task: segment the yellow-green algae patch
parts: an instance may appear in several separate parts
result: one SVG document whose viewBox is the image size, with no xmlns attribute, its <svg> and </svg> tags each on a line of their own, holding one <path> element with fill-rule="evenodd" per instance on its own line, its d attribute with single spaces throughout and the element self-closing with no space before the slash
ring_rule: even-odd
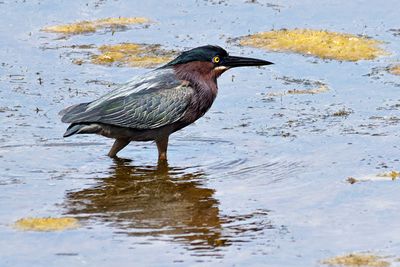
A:
<svg viewBox="0 0 400 267">
<path fill-rule="evenodd" d="M 347 180 L 350 184 L 353 184 L 358 182 L 373 181 L 388 181 L 392 180 L 393 181 L 399 178 L 400 178 L 400 172 L 398 171 L 394 171 L 393 169 L 393 171 L 382 173 L 381 173 L 374 175 L 369 175 L 357 178 L 353 177 L 348 177 Z"/>
<path fill-rule="evenodd" d="M 371 254 L 354 254 L 352 253 L 347 255 L 334 257 L 323 261 L 321 262 L 324 264 L 332 266 L 337 266 L 362 267 L 360 266 L 367 267 L 386 267 L 390 266 L 390 262 L 383 260 L 383 258 L 382 257 Z"/>
<path fill-rule="evenodd" d="M 68 217 L 58 218 L 44 217 L 46 218 L 35 218 L 29 217 L 27 218 L 23 218 L 15 222 L 14 226 L 18 229 L 28 231 L 60 231 L 64 230 L 73 229 L 79 227 L 79 223 L 77 219 Z"/>
<path fill-rule="evenodd" d="M 394 180 L 398 178 L 400 178 L 400 172 L 396 171 L 390 171 L 392 172 L 382 173 L 377 175 L 377 176 L 385 178 L 385 177 Z"/>
<path fill-rule="evenodd" d="M 389 67 L 389 72 L 394 75 L 400 75 L 400 64 L 399 64 Z"/>
<path fill-rule="evenodd" d="M 378 46 L 382 43 L 376 40 L 349 34 L 333 32 L 322 30 L 300 29 L 284 30 L 276 30 L 267 32 L 263 32 L 241 38 L 240 45 L 255 47 L 275 51 L 290 51 L 303 54 L 316 56 L 325 59 L 331 59 L 347 61 L 369 60 L 374 59 L 379 56 L 388 54 Z"/>
<path fill-rule="evenodd" d="M 106 28 L 115 28 L 122 27 L 135 24 L 142 24 L 151 22 L 148 18 L 141 17 L 122 17 L 118 18 L 109 18 L 101 19 L 90 21 L 84 21 L 68 24 L 52 26 L 46 27 L 42 29 L 43 31 L 56 33 L 67 34 L 79 34 L 95 32 L 99 29 Z"/>
<path fill-rule="evenodd" d="M 100 54 L 92 55 L 91 62 L 95 64 L 106 65 L 116 64 L 120 66 L 141 67 L 146 67 L 144 68 L 152 67 L 169 62 L 175 55 L 175 51 L 173 51 L 162 49 L 160 45 L 152 45 L 129 43 L 121 43 L 123 44 L 109 45 L 103 45 L 98 48 Z"/>
</svg>

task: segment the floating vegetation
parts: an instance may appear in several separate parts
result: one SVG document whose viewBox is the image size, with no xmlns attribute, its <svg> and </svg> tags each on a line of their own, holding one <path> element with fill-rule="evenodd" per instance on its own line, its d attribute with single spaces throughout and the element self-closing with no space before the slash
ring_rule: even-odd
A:
<svg viewBox="0 0 400 267">
<path fill-rule="evenodd" d="M 116 64 L 118 66 L 143 67 L 147 68 L 152 67 L 169 62 L 175 55 L 177 53 L 173 51 L 162 49 L 160 45 L 134 44 L 136 43 L 121 43 L 123 44 L 109 45 L 104 45 L 99 47 L 100 54 L 93 55 L 91 58 L 91 62 L 95 64 L 106 65 Z"/>
<path fill-rule="evenodd" d="M 28 231 L 60 231 L 64 230 L 73 229 L 79 227 L 79 223 L 77 219 L 68 217 L 60 218 L 53 218 L 49 217 L 43 218 L 33 218 L 29 217 L 27 218 L 23 218 L 15 222 L 15 227 L 18 229 Z"/>
<path fill-rule="evenodd" d="M 392 36 L 399 37 L 400 35 L 400 29 L 390 29 L 389 32 L 390 32 L 394 35 Z"/>
<path fill-rule="evenodd" d="M 399 178 L 400 178 L 400 172 L 398 171 L 392 171 L 390 172 L 382 173 L 374 175 L 369 175 L 358 178 L 350 177 L 349 177 L 345 180 L 351 184 L 353 184 L 358 182 L 375 181 L 393 181 Z"/>
<path fill-rule="evenodd" d="M 268 98 L 269 97 L 281 96 L 289 94 L 291 95 L 300 94 L 315 94 L 324 93 L 329 91 L 329 87 L 324 83 L 320 81 L 317 81 L 305 79 L 299 79 L 286 76 L 282 76 L 284 77 L 279 77 L 276 79 L 281 80 L 282 80 L 284 85 L 292 86 L 294 85 L 297 87 L 304 87 L 302 88 L 295 88 L 287 90 L 283 92 L 272 92 L 267 94 Z"/>
<path fill-rule="evenodd" d="M 333 113 L 332 116 L 339 117 L 346 117 L 350 115 L 352 112 L 353 114 L 353 110 L 344 108 L 341 109 Z"/>
<path fill-rule="evenodd" d="M 346 180 L 348 183 L 353 184 L 357 182 L 358 182 L 360 181 L 353 177 L 348 177 Z"/>
<path fill-rule="evenodd" d="M 324 93 L 329 91 L 329 87 L 325 84 L 320 84 L 319 87 L 308 89 L 297 89 L 289 90 L 288 89 L 287 94 L 315 94 Z"/>
<path fill-rule="evenodd" d="M 393 74 L 394 75 L 400 75 L 400 64 L 399 64 L 392 66 L 388 68 L 389 73 Z"/>
<path fill-rule="evenodd" d="M 276 30 L 267 32 L 263 32 L 241 38 L 240 45 L 255 47 L 275 51 L 290 51 L 307 55 L 311 55 L 326 59 L 331 59 L 347 61 L 370 60 L 382 55 L 388 55 L 385 51 L 379 47 L 380 41 L 350 34 L 346 34 L 321 30 L 300 29 L 288 30 L 285 29 L 281 30 Z"/>
<path fill-rule="evenodd" d="M 383 257 L 378 256 L 370 254 L 354 254 L 352 253 L 347 255 L 334 257 L 326 260 L 322 261 L 322 263 L 327 265 L 334 266 L 338 265 L 339 266 L 346 266 L 363 267 L 361 266 L 368 267 L 386 267 L 391 265 L 388 261 L 383 260 Z"/>
<path fill-rule="evenodd" d="M 390 172 L 379 174 L 378 175 L 379 177 L 390 178 L 393 180 L 398 179 L 396 178 L 400 178 L 400 172 L 396 171 L 392 171 Z"/>
<path fill-rule="evenodd" d="M 109 28 L 113 30 L 127 27 L 129 25 L 150 23 L 149 19 L 142 17 L 132 17 L 128 18 L 124 17 L 118 18 L 109 18 L 101 19 L 90 21 L 84 21 L 68 24 L 52 26 L 46 27 L 42 29 L 43 31 L 56 33 L 67 34 L 79 34 L 90 33 L 95 32 L 100 29 Z"/>
</svg>

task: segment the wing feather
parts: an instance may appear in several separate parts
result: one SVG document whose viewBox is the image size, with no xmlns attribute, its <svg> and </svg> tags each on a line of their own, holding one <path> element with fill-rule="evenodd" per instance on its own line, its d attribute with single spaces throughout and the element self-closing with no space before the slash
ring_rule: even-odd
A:
<svg viewBox="0 0 400 267">
<path fill-rule="evenodd" d="M 161 69 L 149 73 L 143 77 L 132 80 L 126 84 L 107 94 L 95 101 L 70 107 L 63 111 L 62 121 L 72 123 L 91 123 L 96 122 L 137 129 L 152 129 L 176 122 L 183 117 L 193 95 L 194 91 L 189 85 L 178 80 L 172 70 Z"/>
</svg>

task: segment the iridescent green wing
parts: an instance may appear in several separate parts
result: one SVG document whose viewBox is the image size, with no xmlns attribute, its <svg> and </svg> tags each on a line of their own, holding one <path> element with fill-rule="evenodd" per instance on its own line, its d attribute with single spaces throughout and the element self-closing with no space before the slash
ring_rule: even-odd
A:
<svg viewBox="0 0 400 267">
<path fill-rule="evenodd" d="M 92 123 L 96 122 L 137 129 L 152 129 L 167 125 L 175 122 L 182 118 L 192 98 L 194 91 L 188 84 L 176 79 L 172 69 L 152 71 L 146 76 L 133 80 L 95 101 L 74 106 L 65 110 L 62 119 L 63 122 L 76 123 Z"/>
</svg>

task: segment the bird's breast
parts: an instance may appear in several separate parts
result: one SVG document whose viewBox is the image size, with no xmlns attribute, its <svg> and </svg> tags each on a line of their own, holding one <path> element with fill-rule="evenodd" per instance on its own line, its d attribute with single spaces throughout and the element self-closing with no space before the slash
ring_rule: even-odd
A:
<svg viewBox="0 0 400 267">
<path fill-rule="evenodd" d="M 217 95 L 218 87 L 217 89 L 217 84 L 212 85 L 208 84 L 195 85 L 194 93 L 189 104 L 186 112 L 184 117 L 185 121 L 191 123 L 195 121 L 204 115 L 211 107 Z"/>
<path fill-rule="evenodd" d="M 179 80 L 188 82 L 191 89 L 193 89 L 193 94 L 189 102 L 188 107 L 183 118 L 184 122 L 189 124 L 195 121 L 201 117 L 209 110 L 213 103 L 216 97 L 218 90 L 216 77 L 213 71 L 213 64 L 206 62 L 195 61 L 185 64 L 181 64 L 174 67 L 175 75 Z"/>
</svg>

